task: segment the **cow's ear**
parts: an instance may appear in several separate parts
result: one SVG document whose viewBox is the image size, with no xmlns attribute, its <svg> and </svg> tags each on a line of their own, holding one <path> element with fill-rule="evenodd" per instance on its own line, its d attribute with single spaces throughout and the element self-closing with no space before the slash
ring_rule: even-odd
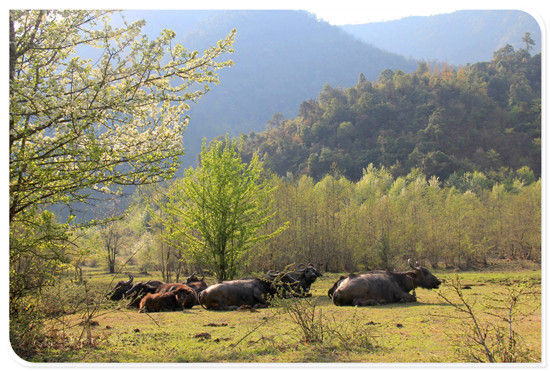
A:
<svg viewBox="0 0 550 371">
<path fill-rule="evenodd" d="M 407 275 L 414 279 L 418 278 L 417 277 L 417 272 L 415 271 L 410 271 L 405 273 L 407 274 Z"/>
</svg>

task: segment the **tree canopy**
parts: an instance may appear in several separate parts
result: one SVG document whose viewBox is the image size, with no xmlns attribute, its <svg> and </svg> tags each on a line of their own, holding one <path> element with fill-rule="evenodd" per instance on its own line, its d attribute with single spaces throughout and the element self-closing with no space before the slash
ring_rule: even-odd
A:
<svg viewBox="0 0 550 371">
<path fill-rule="evenodd" d="M 270 231 L 260 231 L 274 216 L 276 212 L 272 207 L 272 194 L 275 188 L 271 180 L 264 173 L 262 163 L 256 155 L 247 163 L 242 161 L 240 151 L 242 144 L 226 136 L 225 141 L 214 141 L 207 147 L 205 142 L 200 157 L 200 166 L 187 169 L 184 178 L 174 184 L 173 203 L 172 214 L 179 218 L 178 227 L 181 235 L 185 238 L 184 247 L 192 258 L 203 266 L 212 269 L 219 280 L 234 278 L 243 262 L 244 253 L 251 247 L 276 235 L 286 227 L 286 223 L 282 223 Z"/>
<path fill-rule="evenodd" d="M 230 65 L 232 61 L 217 61 L 221 55 L 232 51 L 234 31 L 216 45 L 200 53 L 186 50 L 182 45 L 174 43 L 175 33 L 166 29 L 154 41 L 141 34 L 142 21 L 115 28 L 109 22 L 112 11 L 77 11 L 13 10 L 9 16 L 10 54 L 9 58 L 10 98 L 10 220 L 21 219 L 20 215 L 35 206 L 88 200 L 93 190 L 104 193 L 116 192 L 117 186 L 156 182 L 172 176 L 179 165 L 178 157 L 183 153 L 182 138 L 188 119 L 186 112 L 189 108 L 188 102 L 195 101 L 208 91 L 210 86 L 219 82 L 216 71 Z"/>
</svg>

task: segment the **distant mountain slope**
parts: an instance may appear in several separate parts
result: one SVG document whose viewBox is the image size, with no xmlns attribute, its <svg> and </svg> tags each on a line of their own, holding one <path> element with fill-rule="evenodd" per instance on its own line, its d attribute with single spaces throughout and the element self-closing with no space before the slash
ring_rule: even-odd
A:
<svg viewBox="0 0 550 371">
<path fill-rule="evenodd" d="M 435 60 L 456 65 L 491 60 L 493 51 L 509 43 L 516 48 L 523 47 L 522 38 L 527 31 L 536 43 L 533 52 L 540 53 L 541 35 L 540 29 L 535 19 L 525 12 L 513 10 L 467 10 L 447 14 L 424 17 L 409 17 L 393 21 L 340 26 L 343 30 L 372 45 L 391 52 L 417 59 L 430 60 Z"/>
<path fill-rule="evenodd" d="M 401 69 L 408 72 L 415 70 L 418 64 L 414 61 L 379 49 L 358 40 L 337 27 L 316 19 L 313 15 L 303 11 L 289 11 L 270 10 L 266 11 L 224 11 L 212 17 L 204 17 L 205 13 L 198 14 L 203 20 L 193 24 L 194 31 L 186 33 L 194 19 L 186 18 L 186 11 L 171 11 L 164 18 L 154 11 L 138 12 L 148 23 L 146 30 L 160 30 L 160 26 L 174 30 L 186 48 L 200 50 L 223 38 L 234 27 L 237 31 L 234 54 L 229 57 L 235 62 L 233 67 L 220 73 L 221 84 L 216 86 L 191 109 L 191 121 L 184 139 L 186 150 L 185 165 L 191 164 L 199 151 L 202 137 L 212 138 L 227 132 L 234 134 L 244 132 L 264 130 L 267 122 L 275 113 L 281 113 L 287 117 L 296 117 L 300 103 L 315 96 L 326 82 L 334 86 L 349 86 L 356 82 L 360 73 L 371 79 L 375 79 L 381 71 L 388 68 L 396 70 Z M 178 22 L 179 15 L 185 22 Z"/>
<path fill-rule="evenodd" d="M 506 46 L 496 51 L 492 60 L 454 69 L 431 70 L 425 62 L 413 73 L 384 71 L 376 82 L 362 81 L 347 89 L 335 89 L 327 85 L 321 91 L 317 99 L 303 102 L 300 107 L 300 113 L 295 119 L 275 121 L 266 131 L 248 135 L 245 144 L 247 157 L 257 150 L 266 166 L 279 175 L 308 175 L 317 180 L 330 173 L 337 173 L 355 181 L 362 177 L 363 171 L 370 163 L 388 168 L 394 176 L 404 175 L 416 168 L 429 177 L 436 176 L 441 180 L 452 179 L 458 187 L 465 172 L 482 171 L 495 179 L 503 177 L 507 168 L 515 170 L 527 165 L 539 177 L 541 169 L 541 54 L 530 55 L 529 51 Z"/>
</svg>

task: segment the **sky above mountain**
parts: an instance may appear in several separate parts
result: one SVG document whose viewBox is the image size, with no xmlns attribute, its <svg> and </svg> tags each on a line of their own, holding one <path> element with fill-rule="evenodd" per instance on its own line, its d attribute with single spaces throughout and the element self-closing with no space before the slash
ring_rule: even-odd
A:
<svg viewBox="0 0 550 371">
<path fill-rule="evenodd" d="M 462 0 L 458 2 L 446 2 L 438 0 L 424 0 L 411 2 L 410 0 L 394 0 L 386 2 L 360 2 L 356 0 L 340 0 L 336 2 L 323 0 L 267 0 L 260 2 L 256 0 L 233 0 L 229 1 L 215 0 L 204 0 L 200 2 L 184 2 L 173 0 L 166 0 L 160 3 L 145 2 L 140 0 L 118 0 L 115 5 L 120 9 L 166 9 L 170 10 L 181 9 L 281 9 L 306 10 L 333 25 L 356 24 L 394 20 L 412 16 L 425 16 L 450 13 L 459 10 L 485 10 L 508 9 L 523 10 L 538 18 L 545 19 L 548 12 L 547 2 L 538 0 L 524 0 L 520 2 L 513 0 Z M 112 8 L 114 3 L 103 0 L 98 0 L 93 6 L 97 8 Z M 54 2 L 57 8 L 63 8 L 63 1 Z M 69 7 L 73 5 L 66 4 L 65 7 Z"/>
</svg>

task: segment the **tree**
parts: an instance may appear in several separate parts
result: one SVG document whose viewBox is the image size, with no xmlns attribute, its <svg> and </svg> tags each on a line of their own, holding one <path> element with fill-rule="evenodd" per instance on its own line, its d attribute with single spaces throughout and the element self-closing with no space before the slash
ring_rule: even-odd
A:
<svg viewBox="0 0 550 371">
<path fill-rule="evenodd" d="M 522 40 L 525 44 L 525 48 L 528 52 L 535 44 L 534 40 L 531 38 L 531 34 L 530 32 L 526 32 L 523 37 Z"/>
<path fill-rule="evenodd" d="M 188 101 L 195 101 L 208 91 L 210 85 L 220 82 L 214 71 L 230 65 L 231 61 L 218 61 L 221 55 L 232 50 L 234 31 L 200 55 L 197 51 L 188 51 L 179 44 L 173 45 L 175 32 L 166 29 L 155 41 L 140 33 L 143 21 L 115 28 L 108 24 L 110 11 L 75 11 L 13 10 L 9 16 L 10 55 L 9 59 L 10 97 L 9 141 L 10 155 L 10 221 L 25 219 L 25 212 L 38 206 L 89 200 L 92 190 L 104 193 L 114 193 L 117 186 L 153 183 L 172 176 L 179 166 L 179 156 L 183 154 L 182 135 L 188 121 Z"/>
<path fill-rule="evenodd" d="M 180 191 L 174 195 L 174 200 L 179 200 L 172 209 L 175 214 L 180 216 L 180 231 L 185 236 L 188 250 L 196 260 L 214 271 L 218 280 L 232 279 L 243 263 L 242 259 L 245 252 L 259 242 L 267 240 L 286 228 L 286 224 L 280 225 L 270 232 L 260 233 L 260 228 L 268 223 L 274 216 L 271 196 L 276 188 L 264 173 L 262 164 L 257 155 L 253 155 L 249 163 L 244 163 L 241 158 L 242 140 L 238 142 L 226 136 L 224 141 L 213 141 L 208 148 L 203 142 L 199 167 L 186 169 L 184 178 L 179 182 L 175 182 L 174 188 Z"/>
<path fill-rule="evenodd" d="M 100 233 L 101 238 L 104 250 L 106 254 L 106 258 L 108 266 L 109 273 L 115 273 L 116 260 L 120 253 L 121 247 L 122 247 L 125 233 L 121 224 L 119 221 L 112 221 L 107 224 L 101 228 Z"/>
</svg>

